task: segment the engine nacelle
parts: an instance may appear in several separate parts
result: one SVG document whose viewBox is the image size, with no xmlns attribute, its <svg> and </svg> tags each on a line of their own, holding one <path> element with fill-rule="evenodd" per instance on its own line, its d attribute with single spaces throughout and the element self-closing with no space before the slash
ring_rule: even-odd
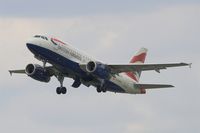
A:
<svg viewBox="0 0 200 133">
<path fill-rule="evenodd" d="M 49 82 L 50 81 L 50 77 L 47 71 L 41 66 L 37 64 L 28 64 L 26 67 L 25 71 L 27 75 L 36 80 L 43 82 Z"/>
<path fill-rule="evenodd" d="M 108 67 L 106 65 L 99 62 L 97 62 L 91 61 L 87 63 L 86 67 L 86 71 L 94 75 L 95 76 L 96 76 L 102 79 L 108 79 L 110 76 L 110 71 Z"/>
</svg>

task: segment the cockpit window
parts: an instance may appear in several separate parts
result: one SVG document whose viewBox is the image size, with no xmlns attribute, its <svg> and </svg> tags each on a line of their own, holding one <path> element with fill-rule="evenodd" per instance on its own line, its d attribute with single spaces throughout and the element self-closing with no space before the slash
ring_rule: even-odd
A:
<svg viewBox="0 0 200 133">
<path fill-rule="evenodd" d="M 48 38 L 44 36 L 38 35 L 33 36 L 36 38 L 41 38 L 48 41 Z"/>
<path fill-rule="evenodd" d="M 43 39 L 48 40 L 47 37 L 43 36 L 40 37 Z"/>
<path fill-rule="evenodd" d="M 37 38 L 40 38 L 40 35 L 36 35 L 33 37 Z"/>
</svg>

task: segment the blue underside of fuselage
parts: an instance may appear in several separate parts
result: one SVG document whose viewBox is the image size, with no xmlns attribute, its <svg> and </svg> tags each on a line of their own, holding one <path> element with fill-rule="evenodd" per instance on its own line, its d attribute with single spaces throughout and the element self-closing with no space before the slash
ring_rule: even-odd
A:
<svg viewBox="0 0 200 133">
<path fill-rule="evenodd" d="M 89 81 L 93 79 L 91 78 L 95 78 L 91 75 L 88 75 L 86 72 L 81 69 L 78 63 L 70 60 L 60 55 L 59 54 L 45 48 L 32 44 L 27 44 L 28 49 L 36 56 L 39 56 L 43 58 L 49 62 L 50 63 L 59 67 L 60 71 L 65 74 L 72 73 L 77 76 L 78 76 L 83 79 L 87 81 L 87 80 Z M 108 91 L 116 92 L 120 93 L 124 93 L 125 91 L 119 86 L 108 80 L 106 80 L 105 83 L 105 85 Z"/>
</svg>

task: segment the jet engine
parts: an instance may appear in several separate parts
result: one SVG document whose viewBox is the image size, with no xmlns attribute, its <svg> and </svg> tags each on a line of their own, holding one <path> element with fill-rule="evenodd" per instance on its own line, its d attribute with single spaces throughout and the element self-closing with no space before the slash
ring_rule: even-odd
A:
<svg viewBox="0 0 200 133">
<path fill-rule="evenodd" d="M 102 79 L 108 79 L 110 76 L 110 71 L 108 67 L 106 67 L 108 66 L 99 62 L 98 62 L 91 61 L 87 63 L 86 67 L 86 71 L 94 75 L 95 76 L 96 76 Z"/>
<path fill-rule="evenodd" d="M 32 78 L 39 81 L 44 82 L 49 82 L 50 81 L 50 77 L 47 71 L 41 66 L 37 64 L 28 64 L 25 69 L 26 74 Z"/>
</svg>

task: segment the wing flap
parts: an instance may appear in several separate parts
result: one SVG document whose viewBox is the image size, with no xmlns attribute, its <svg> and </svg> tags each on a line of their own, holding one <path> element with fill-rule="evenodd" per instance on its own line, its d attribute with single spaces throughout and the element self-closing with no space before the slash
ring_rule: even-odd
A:
<svg viewBox="0 0 200 133">
<path fill-rule="evenodd" d="M 136 88 L 145 89 L 153 89 L 164 88 L 168 88 L 175 87 L 173 85 L 161 84 L 136 84 L 134 85 Z"/>
</svg>

